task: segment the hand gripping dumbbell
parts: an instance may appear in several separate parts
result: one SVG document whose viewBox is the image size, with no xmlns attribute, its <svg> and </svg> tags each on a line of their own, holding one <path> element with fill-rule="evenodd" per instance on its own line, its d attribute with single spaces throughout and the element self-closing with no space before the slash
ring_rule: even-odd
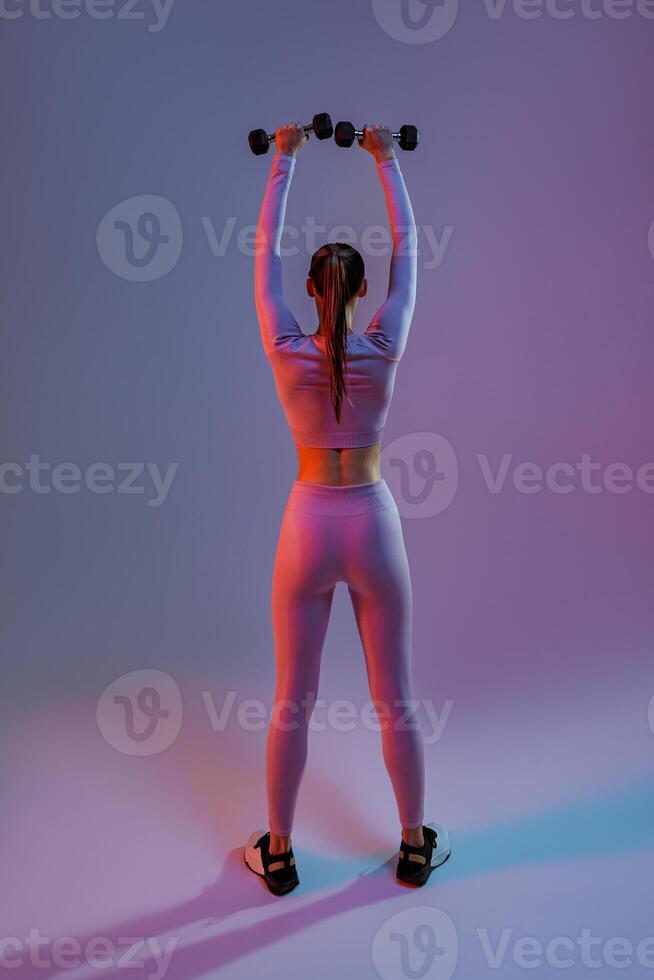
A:
<svg viewBox="0 0 654 980">
<path fill-rule="evenodd" d="M 333 134 L 333 128 L 331 118 L 328 113 L 321 113 L 314 116 L 311 124 L 303 127 L 305 133 L 313 132 L 319 140 L 323 140 L 331 138 Z M 250 132 L 248 136 L 248 141 L 251 151 L 256 155 L 267 154 L 270 145 L 275 139 L 276 133 L 268 134 L 264 129 L 257 129 Z"/>
<path fill-rule="evenodd" d="M 347 121 L 341 121 L 336 124 L 334 138 L 338 146 L 343 147 L 350 147 L 354 142 L 355 138 L 359 140 L 363 139 L 363 131 L 356 130 L 351 122 Z M 403 125 L 398 133 L 392 133 L 393 138 L 397 140 L 402 150 L 411 151 L 416 149 L 420 138 L 420 134 L 417 128 L 412 125 Z"/>
</svg>

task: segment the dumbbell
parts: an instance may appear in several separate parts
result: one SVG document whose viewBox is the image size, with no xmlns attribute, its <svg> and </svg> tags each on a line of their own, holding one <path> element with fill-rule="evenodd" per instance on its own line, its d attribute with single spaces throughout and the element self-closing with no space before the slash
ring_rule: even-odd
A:
<svg viewBox="0 0 654 980">
<path fill-rule="evenodd" d="M 321 113 L 314 116 L 311 124 L 303 127 L 305 133 L 313 132 L 319 140 L 323 140 L 331 138 L 333 134 L 333 128 L 331 118 L 328 113 Z M 256 155 L 267 154 L 270 145 L 275 139 L 275 133 L 269 134 L 264 129 L 257 129 L 250 132 L 248 136 L 248 141 L 251 151 Z"/>
<path fill-rule="evenodd" d="M 341 121 L 336 124 L 334 138 L 338 146 L 343 147 L 350 147 L 354 142 L 355 138 L 359 140 L 363 139 L 363 131 L 356 130 L 351 122 L 347 121 Z M 416 150 L 420 137 L 420 133 L 414 125 L 403 125 L 398 133 L 392 133 L 393 138 L 397 140 L 401 149 L 408 151 Z"/>
</svg>

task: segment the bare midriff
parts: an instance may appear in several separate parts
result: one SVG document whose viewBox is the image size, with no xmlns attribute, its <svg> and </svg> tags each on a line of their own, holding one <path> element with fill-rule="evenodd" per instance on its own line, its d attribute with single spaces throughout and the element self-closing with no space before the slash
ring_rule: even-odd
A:
<svg viewBox="0 0 654 980">
<path fill-rule="evenodd" d="M 298 458 L 298 481 L 342 486 L 375 482 L 381 479 L 380 456 L 380 443 L 368 446 L 352 448 L 318 448 L 306 446 L 296 443 Z"/>
</svg>

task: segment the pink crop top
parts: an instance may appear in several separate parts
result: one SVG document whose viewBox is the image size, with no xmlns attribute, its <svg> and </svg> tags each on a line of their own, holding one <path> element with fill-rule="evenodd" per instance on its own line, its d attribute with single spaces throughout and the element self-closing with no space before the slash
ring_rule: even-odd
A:
<svg viewBox="0 0 654 980">
<path fill-rule="evenodd" d="M 255 266 L 255 299 L 263 346 L 272 368 L 277 392 L 294 440 L 305 446 L 328 448 L 368 446 L 381 441 L 392 396 L 398 363 L 404 351 L 415 304 L 417 272 L 416 226 L 410 201 L 397 158 L 392 158 L 377 164 L 389 214 L 393 242 L 388 295 L 365 332 L 348 334 L 346 356 L 348 398 L 343 399 L 340 426 L 336 420 L 330 396 L 329 370 L 323 337 L 304 334 L 283 299 L 280 246 L 289 189 L 297 158 L 275 153 L 259 217 Z"/>
</svg>

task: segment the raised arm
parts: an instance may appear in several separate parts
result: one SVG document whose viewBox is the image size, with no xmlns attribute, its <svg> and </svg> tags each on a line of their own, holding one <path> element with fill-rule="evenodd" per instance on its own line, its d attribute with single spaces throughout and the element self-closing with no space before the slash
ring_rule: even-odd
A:
<svg viewBox="0 0 654 980">
<path fill-rule="evenodd" d="M 277 151 L 274 156 L 260 212 L 256 237 L 255 262 L 255 302 L 263 346 L 266 354 L 271 353 L 279 343 L 291 337 L 302 335 L 299 325 L 283 300 L 282 270 L 280 244 L 285 216 L 288 193 L 295 167 L 297 151 L 308 139 L 300 123 L 283 125 L 276 132 Z"/>
<path fill-rule="evenodd" d="M 366 335 L 374 339 L 386 357 L 398 361 L 404 352 L 415 306 L 417 281 L 417 230 L 410 200 L 395 152 L 390 128 L 375 126 L 364 128 L 365 136 L 360 145 L 375 156 L 378 174 L 383 188 L 388 211 L 393 243 L 393 249 L 390 266 L 389 288 L 387 297 L 366 330 Z"/>
</svg>

